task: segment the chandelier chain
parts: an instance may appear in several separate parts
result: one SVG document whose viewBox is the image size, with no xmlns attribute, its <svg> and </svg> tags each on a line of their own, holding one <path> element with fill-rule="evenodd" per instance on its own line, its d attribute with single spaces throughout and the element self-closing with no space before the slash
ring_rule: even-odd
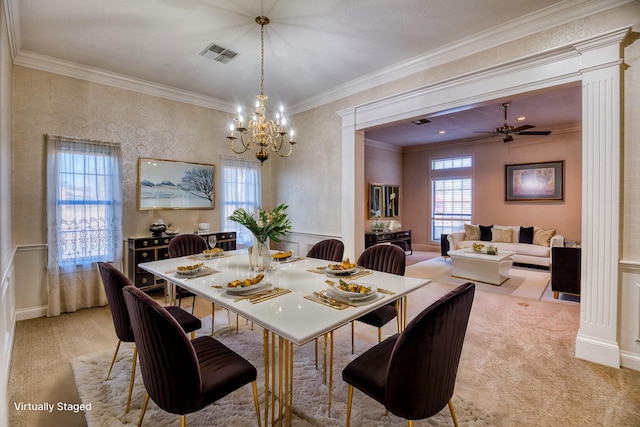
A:
<svg viewBox="0 0 640 427">
<path fill-rule="evenodd" d="M 261 73 L 260 94 L 264 96 L 264 23 L 261 23 Z"/>
</svg>

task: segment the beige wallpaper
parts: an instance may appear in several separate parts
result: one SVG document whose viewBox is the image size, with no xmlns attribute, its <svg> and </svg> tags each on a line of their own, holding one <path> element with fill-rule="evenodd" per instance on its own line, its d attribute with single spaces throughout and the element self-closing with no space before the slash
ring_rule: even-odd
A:
<svg viewBox="0 0 640 427">
<path fill-rule="evenodd" d="M 44 176 L 46 166 L 45 137 L 47 133 L 117 142 L 122 145 L 124 169 L 124 237 L 135 235 L 149 235 L 148 225 L 160 218 L 184 231 L 191 230 L 197 222 L 210 222 L 215 230 L 219 224 L 219 194 L 216 190 L 216 206 L 215 210 L 137 211 L 137 168 L 139 157 L 146 157 L 216 164 L 216 180 L 219 174 L 220 154 L 228 155 L 227 141 L 224 137 L 228 121 L 226 114 L 217 111 L 26 68 L 15 66 L 14 87 L 14 184 L 13 189 L 14 211 L 13 220 L 15 241 L 22 244 L 46 242 L 46 216 L 44 202 L 46 191 L 46 180 Z M 264 185 L 270 187 L 270 173 L 265 173 Z M 268 172 L 270 167 L 267 163 L 263 169 Z"/>
</svg>

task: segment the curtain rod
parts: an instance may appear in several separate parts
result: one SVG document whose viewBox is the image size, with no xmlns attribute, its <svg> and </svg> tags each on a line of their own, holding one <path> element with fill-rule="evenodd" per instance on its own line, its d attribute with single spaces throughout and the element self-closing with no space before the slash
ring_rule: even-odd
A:
<svg viewBox="0 0 640 427">
<path fill-rule="evenodd" d="M 85 138 L 81 138 L 65 136 L 52 134 L 46 134 L 47 138 L 51 138 L 70 141 L 71 142 L 80 142 L 92 144 L 96 144 L 113 146 L 120 147 L 121 144 L 118 142 L 103 141 L 99 140 Z"/>
<path fill-rule="evenodd" d="M 242 158 L 242 157 L 228 155 L 224 155 L 220 154 L 220 159 L 225 160 L 231 160 L 244 162 L 251 163 L 259 163 L 258 160 Z"/>
</svg>

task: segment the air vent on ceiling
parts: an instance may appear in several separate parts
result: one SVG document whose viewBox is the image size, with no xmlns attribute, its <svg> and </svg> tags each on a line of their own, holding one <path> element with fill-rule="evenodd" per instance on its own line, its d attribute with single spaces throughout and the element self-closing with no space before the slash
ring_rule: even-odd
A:
<svg viewBox="0 0 640 427">
<path fill-rule="evenodd" d="M 232 51 L 218 45 L 212 43 L 204 50 L 199 54 L 210 59 L 220 62 L 225 63 L 229 63 L 238 53 Z"/>
<path fill-rule="evenodd" d="M 414 124 L 417 125 L 423 125 L 427 123 L 431 123 L 429 122 L 431 121 L 425 118 L 421 118 L 423 119 L 419 119 L 411 122 Z"/>
</svg>

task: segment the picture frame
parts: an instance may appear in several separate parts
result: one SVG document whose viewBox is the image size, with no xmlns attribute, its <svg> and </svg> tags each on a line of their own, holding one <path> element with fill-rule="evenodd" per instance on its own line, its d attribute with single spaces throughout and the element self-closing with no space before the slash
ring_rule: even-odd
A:
<svg viewBox="0 0 640 427">
<path fill-rule="evenodd" d="M 560 201 L 564 200 L 564 161 L 546 162 L 518 164 L 505 165 L 506 189 L 506 201 Z"/>
<path fill-rule="evenodd" d="M 196 163 L 140 157 L 138 164 L 138 210 L 187 209 L 215 209 L 215 164 Z"/>
</svg>

